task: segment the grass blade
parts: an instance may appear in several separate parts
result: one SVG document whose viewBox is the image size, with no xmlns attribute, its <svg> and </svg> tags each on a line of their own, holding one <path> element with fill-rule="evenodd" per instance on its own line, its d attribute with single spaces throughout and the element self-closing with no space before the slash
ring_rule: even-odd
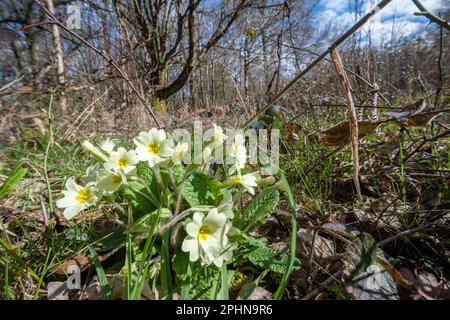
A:
<svg viewBox="0 0 450 320">
<path fill-rule="evenodd" d="M 282 182 L 283 188 L 288 198 L 288 201 L 292 211 L 291 226 L 291 233 L 290 254 L 289 261 L 286 272 L 285 272 L 278 288 L 274 295 L 274 300 L 280 300 L 283 296 L 289 278 L 294 266 L 296 250 L 297 229 L 296 214 L 296 210 L 294 197 L 292 191 L 288 182 L 283 172 L 280 170 L 280 174 Z"/>
<path fill-rule="evenodd" d="M 23 167 L 22 168 L 22 164 L 19 164 L 13 171 L 6 180 L 3 184 L 0 189 L 0 199 L 2 199 L 6 197 L 11 191 L 21 180 L 26 174 L 28 171 L 28 169 Z"/>
<path fill-rule="evenodd" d="M 104 271 L 104 270 L 98 258 L 98 256 L 96 252 L 90 244 L 88 247 L 88 249 L 91 257 L 94 263 L 96 270 L 97 275 L 101 286 L 104 297 L 107 301 L 111 299 L 112 291 L 109 285 L 109 283 Z"/>
<path fill-rule="evenodd" d="M 164 232 L 162 241 L 161 246 L 161 291 L 163 299 L 169 300 L 172 299 L 172 282 L 171 278 L 170 257 L 169 251 L 170 239 L 170 228 Z"/>
</svg>

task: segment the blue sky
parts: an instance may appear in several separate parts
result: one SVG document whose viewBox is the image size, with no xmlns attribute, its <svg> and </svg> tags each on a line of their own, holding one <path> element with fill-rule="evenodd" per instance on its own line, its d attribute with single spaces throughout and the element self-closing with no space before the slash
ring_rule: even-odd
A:
<svg viewBox="0 0 450 320">
<path fill-rule="evenodd" d="M 390 40 L 394 20 L 394 25 L 396 32 L 396 37 L 405 37 L 426 30 L 435 26 L 429 26 L 426 18 L 414 15 L 418 10 L 411 0 L 393 0 L 369 22 L 364 26 L 363 32 L 367 34 L 370 30 L 374 44 L 379 44 L 386 40 Z M 316 8 L 314 13 L 319 21 L 324 21 L 323 28 L 328 23 L 332 23 L 344 28 L 349 26 L 355 22 L 355 17 L 353 11 L 355 4 L 355 0 L 322 0 Z M 422 0 L 421 2 L 427 9 L 436 14 L 444 7 L 444 0 Z M 366 0 L 363 12 L 366 12 L 381 0 Z"/>
</svg>

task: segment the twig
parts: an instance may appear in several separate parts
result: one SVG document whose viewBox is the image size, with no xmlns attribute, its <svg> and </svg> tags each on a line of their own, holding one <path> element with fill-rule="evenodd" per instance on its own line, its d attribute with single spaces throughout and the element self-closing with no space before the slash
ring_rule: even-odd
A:
<svg viewBox="0 0 450 320">
<path fill-rule="evenodd" d="M 421 12 L 415 13 L 414 14 L 414 15 L 423 16 L 427 18 L 432 22 L 433 22 L 450 31 L 450 26 L 449 22 L 433 14 L 427 10 L 419 0 L 412 0 L 412 1 Z"/>
<path fill-rule="evenodd" d="M 145 107 L 149 112 L 155 122 L 159 128 L 163 128 L 163 125 L 160 123 L 152 109 L 148 106 L 147 102 L 131 81 L 127 74 L 125 72 L 118 64 L 111 55 L 102 50 L 100 50 L 94 46 L 74 32 L 68 28 L 57 19 L 46 7 L 41 4 L 39 0 L 34 0 L 42 9 L 45 13 L 50 19 L 47 23 L 55 24 L 67 32 L 71 35 L 76 38 L 88 47 L 100 55 L 112 65 L 112 66 L 121 76 L 127 83 L 132 90 L 138 97 L 143 103 Z"/>
<path fill-rule="evenodd" d="M 378 243 L 378 246 L 381 247 L 394 241 L 402 237 L 404 237 L 408 235 L 425 229 L 432 228 L 436 226 L 441 225 L 447 222 L 447 219 L 443 218 L 440 219 L 426 225 L 421 226 L 409 229 L 401 232 L 397 234 Z"/>
<path fill-rule="evenodd" d="M 423 147 L 427 142 L 431 142 L 437 140 L 450 134 L 450 130 L 447 130 L 432 138 L 425 138 L 419 146 L 415 149 L 407 156 L 403 159 L 403 163 L 407 163 L 405 162 L 409 159 Z"/>
<path fill-rule="evenodd" d="M 315 66 L 322 60 L 326 57 L 331 50 L 331 48 L 336 47 L 344 41 L 349 37 L 361 27 L 371 18 L 393 0 L 382 0 L 378 5 L 373 8 L 350 28 L 344 33 L 339 36 L 333 43 L 330 47 L 321 54 L 301 72 L 292 80 L 281 90 L 262 108 L 243 124 L 243 128 L 247 127 L 256 119 L 261 115 L 277 101 L 300 79 L 310 71 Z"/>
<path fill-rule="evenodd" d="M 335 280 L 340 276 L 342 271 L 340 270 L 338 271 L 337 271 L 320 284 L 319 287 L 314 290 L 302 298 L 302 300 L 309 300 L 313 298 L 315 296 L 320 293 L 320 291 Z"/>
<path fill-rule="evenodd" d="M 85 114 L 90 114 L 90 110 L 95 108 L 95 104 L 102 98 L 106 95 L 115 84 L 115 82 L 113 85 L 108 88 L 97 98 L 88 105 L 73 122 L 70 126 L 64 133 L 62 136 L 62 140 L 69 138 L 70 136 L 74 134 L 84 121 L 85 121 L 86 117 L 83 119 L 81 121 L 75 129 L 75 126 Z"/>
<path fill-rule="evenodd" d="M 281 45 L 294 50 L 303 51 L 316 56 L 320 56 L 321 55 L 311 50 L 281 43 L 280 43 L 276 40 L 275 40 L 261 32 L 261 36 L 279 45 Z M 376 85 L 371 83 L 366 79 L 357 73 L 347 67 L 344 66 L 345 71 L 349 73 L 355 77 L 356 78 L 360 80 L 372 89 L 376 89 Z M 380 93 L 378 93 L 380 97 L 385 103 L 387 107 L 392 108 L 392 107 L 387 99 Z M 325 57 L 325 58 L 322 59 L 329 62 L 332 62 L 332 60 Z"/>
<path fill-rule="evenodd" d="M 441 92 L 444 80 L 442 70 L 442 65 L 443 45 L 443 29 L 441 25 L 440 30 L 440 36 L 439 47 L 438 66 L 438 72 L 439 76 L 438 81 L 438 85 L 434 104 L 435 108 L 436 108 L 439 101 L 439 97 Z"/>
<path fill-rule="evenodd" d="M 332 59 L 335 66 L 336 71 L 342 91 L 346 99 L 347 103 L 350 126 L 351 147 L 351 151 L 353 164 L 353 178 L 355 187 L 359 200 L 362 200 L 361 189 L 359 181 L 359 166 L 358 143 L 358 121 L 350 89 L 346 80 L 345 73 L 341 59 L 337 48 L 333 48 L 331 52 Z"/>
<path fill-rule="evenodd" d="M 40 197 L 40 203 L 41 209 L 43 220 L 43 221 L 45 228 L 48 228 L 49 223 L 48 222 L 48 217 L 46 208 L 45 203 L 43 197 Z"/>
</svg>

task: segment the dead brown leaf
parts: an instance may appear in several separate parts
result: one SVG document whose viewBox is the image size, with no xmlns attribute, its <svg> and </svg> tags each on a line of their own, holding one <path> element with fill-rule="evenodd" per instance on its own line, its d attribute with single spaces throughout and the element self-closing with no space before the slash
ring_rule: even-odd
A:
<svg viewBox="0 0 450 320">
<path fill-rule="evenodd" d="M 330 257 L 334 255 L 335 253 L 332 241 L 325 238 L 316 233 L 312 230 L 300 228 L 297 234 L 299 238 L 299 250 L 307 254 L 308 256 L 312 254 L 312 259 L 325 259 Z"/>
<path fill-rule="evenodd" d="M 335 126 L 320 132 L 319 135 L 319 142 L 327 146 L 340 146 L 349 142 L 350 138 L 350 125 L 349 121 L 343 121 Z M 369 134 L 373 133 L 382 122 L 360 121 L 358 124 L 358 138 L 361 138 Z"/>
<path fill-rule="evenodd" d="M 448 280 L 443 278 L 439 281 L 434 275 L 426 271 L 416 269 L 413 271 L 407 268 L 401 268 L 400 271 L 401 275 L 415 286 L 417 293 L 411 295 L 412 299 L 421 300 L 421 299 L 432 300 L 450 300 L 450 284 Z"/>
</svg>

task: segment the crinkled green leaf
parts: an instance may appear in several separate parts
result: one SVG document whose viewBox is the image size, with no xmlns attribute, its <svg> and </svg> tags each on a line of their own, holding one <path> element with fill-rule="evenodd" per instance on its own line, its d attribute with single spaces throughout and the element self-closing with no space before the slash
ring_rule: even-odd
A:
<svg viewBox="0 0 450 320">
<path fill-rule="evenodd" d="M 204 174 L 194 172 L 186 178 L 183 190 L 183 195 L 187 202 L 193 207 L 203 205 L 210 205 L 214 206 L 217 205 L 218 200 L 220 193 L 218 182 L 216 180 L 210 179 Z"/>
<path fill-rule="evenodd" d="M 214 265 L 205 266 L 201 266 L 198 264 L 193 267 L 194 273 L 191 280 L 192 286 L 190 296 L 193 300 L 213 300 L 217 291 L 217 286 L 219 282 L 220 271 L 221 270 Z"/>
<path fill-rule="evenodd" d="M 188 270 L 189 258 L 189 254 L 184 252 L 180 250 L 177 250 L 174 254 L 173 256 L 172 265 L 173 270 L 176 274 L 178 279 L 184 281 L 186 278 Z"/>
<path fill-rule="evenodd" d="M 159 199 L 161 192 L 161 186 L 155 176 L 153 170 L 149 167 L 148 163 L 140 162 L 137 166 L 137 173 L 138 177 L 142 179 L 146 184 L 153 194 Z M 161 167 L 159 171 L 160 173 L 162 182 L 165 189 L 168 185 L 169 181 L 169 177 L 166 169 Z"/>
<path fill-rule="evenodd" d="M 253 231 L 266 222 L 273 212 L 277 206 L 279 201 L 279 193 L 277 189 L 270 188 L 263 191 L 256 196 L 242 211 L 237 222 L 235 224 L 236 227 L 246 232 L 250 232 Z"/>
<path fill-rule="evenodd" d="M 129 188 L 124 188 L 122 194 L 124 199 L 128 201 L 132 206 L 134 210 L 139 216 L 156 210 L 156 208 L 151 201 L 144 196 L 136 192 Z M 143 193 L 147 194 L 146 187 L 140 183 L 136 181 L 129 181 L 129 184 L 135 189 Z"/>
<path fill-rule="evenodd" d="M 261 246 L 247 254 L 245 256 L 253 265 L 264 270 L 268 269 L 274 272 L 282 274 L 286 271 L 289 260 L 289 252 L 285 250 L 282 250 L 265 246 Z M 300 264 L 299 260 L 296 259 L 296 261 L 294 265 L 298 267 Z"/>
</svg>

